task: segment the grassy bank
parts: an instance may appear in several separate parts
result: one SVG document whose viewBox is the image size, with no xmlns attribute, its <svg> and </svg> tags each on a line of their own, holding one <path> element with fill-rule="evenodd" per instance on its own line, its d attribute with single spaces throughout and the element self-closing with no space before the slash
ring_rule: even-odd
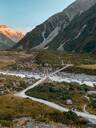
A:
<svg viewBox="0 0 96 128">
<path fill-rule="evenodd" d="M 87 85 L 82 85 L 82 86 L 72 83 L 74 84 L 62 83 L 46 83 L 41 85 L 40 85 L 26 92 L 27 95 L 39 98 L 50 101 L 57 103 L 63 106 L 71 109 L 74 108 L 78 110 L 83 111 L 84 104 L 88 103 L 87 102 L 87 101 L 85 97 L 87 91 L 92 89 L 94 89 L 86 86 Z M 70 99 L 72 100 L 72 104 L 67 104 L 67 100 L 68 100 Z"/>
<path fill-rule="evenodd" d="M 63 52 L 44 50 L 36 51 L 32 50 L 34 51 L 4 51 L 0 52 L 0 69 L 10 69 L 21 70 L 19 69 L 28 70 L 35 70 L 43 68 L 44 64 L 48 63 L 52 68 L 52 69 L 63 66 L 62 65 L 62 59 L 65 64 L 70 64 L 68 63 L 74 64 L 74 67 L 71 69 L 69 68 L 65 71 L 70 72 L 82 73 L 91 74 L 96 74 L 96 56 L 91 54 L 68 54 Z"/>
<path fill-rule="evenodd" d="M 48 122 L 61 123 L 65 124 L 70 125 L 68 124 L 75 126 L 75 127 L 85 125 L 86 123 L 86 121 L 82 120 L 84 119 L 78 117 L 75 113 L 70 112 L 66 113 L 61 113 L 53 109 L 48 107 L 45 105 L 32 101 L 28 99 L 24 99 L 17 97 L 12 96 L 14 95 L 4 95 L 6 96 L 1 96 L 0 99 L 0 124 L 2 124 L 2 126 L 7 126 L 8 128 L 11 124 L 12 126 L 12 120 L 15 118 L 25 117 L 29 117 L 29 116 L 36 120 L 36 121 L 50 123 Z"/>
</svg>

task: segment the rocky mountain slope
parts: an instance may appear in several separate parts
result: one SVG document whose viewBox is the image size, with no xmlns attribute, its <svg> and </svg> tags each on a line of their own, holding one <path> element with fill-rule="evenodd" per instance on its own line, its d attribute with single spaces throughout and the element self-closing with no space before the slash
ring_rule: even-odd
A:
<svg viewBox="0 0 96 128">
<path fill-rule="evenodd" d="M 5 34 L 0 33 L 0 50 L 5 50 L 13 47 L 14 43 L 11 39 L 4 35 Z"/>
<path fill-rule="evenodd" d="M 6 36 L 12 40 L 13 42 L 17 42 L 21 40 L 24 36 L 24 33 L 20 32 L 18 32 L 15 30 L 5 25 L 0 25 L 0 33 Z"/>
<path fill-rule="evenodd" d="M 56 49 L 65 51 L 70 52 L 87 52 L 89 53 L 96 52 L 96 13 L 93 12 L 96 12 L 96 3 L 94 6 L 87 11 L 81 15 L 80 16 L 76 16 L 69 25 L 65 28 L 63 32 L 61 31 L 55 39 L 54 37 L 54 40 L 48 44 L 48 47 L 51 49 Z"/>
<path fill-rule="evenodd" d="M 18 43 L 16 44 L 15 48 L 25 48 L 23 49 L 29 48 L 29 49 L 33 48 L 38 49 L 43 49 L 41 48 L 47 49 L 49 48 L 63 50 L 63 43 L 64 45 L 66 41 L 67 43 L 69 39 L 70 41 L 70 38 L 66 38 L 66 37 L 61 35 L 61 33 L 63 34 L 64 33 L 66 28 L 68 27 L 71 22 L 73 22 L 74 18 L 81 16 L 82 14 L 83 13 L 90 8 L 96 3 L 96 0 L 76 0 L 75 2 L 68 7 L 63 11 L 51 17 L 43 23 L 40 25 L 39 25 L 34 29 L 30 32 L 26 34 L 24 38 Z M 86 26 L 82 26 L 82 29 L 86 29 L 85 28 Z M 61 41 L 61 36 L 62 36 L 63 39 Z M 56 44 L 56 40 L 58 39 L 58 41 Z M 78 33 L 80 32 L 78 29 Z M 80 30 L 82 31 L 84 30 L 82 30 Z M 67 49 L 66 50 L 67 52 Z"/>
</svg>

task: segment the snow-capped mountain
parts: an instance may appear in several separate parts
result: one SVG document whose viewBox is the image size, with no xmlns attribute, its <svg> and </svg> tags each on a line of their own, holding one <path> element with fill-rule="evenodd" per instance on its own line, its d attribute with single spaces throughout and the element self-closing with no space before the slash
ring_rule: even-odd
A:
<svg viewBox="0 0 96 128">
<path fill-rule="evenodd" d="M 6 36 L 12 40 L 12 41 L 16 43 L 21 40 L 24 36 L 24 33 L 23 32 L 19 32 L 15 30 L 14 29 L 9 27 L 5 25 L 0 25 L 0 33 Z"/>
<path fill-rule="evenodd" d="M 39 25 L 34 29 L 30 32 L 26 34 L 22 40 L 18 43 L 16 44 L 15 48 L 19 48 L 19 47 L 24 49 L 29 48 L 29 49 L 33 48 L 38 49 L 43 49 L 41 48 L 47 49 L 49 48 L 49 44 L 53 44 L 53 41 L 57 36 L 59 41 L 60 39 L 60 35 L 61 37 L 60 33 L 65 31 L 66 27 L 70 24 L 75 17 L 78 16 L 82 15 L 82 14 L 93 6 L 96 2 L 96 0 L 76 0 L 76 1 L 61 12 L 57 14 L 54 15 L 47 20 L 43 23 Z M 61 42 L 61 40 L 58 45 L 58 49 L 59 48 L 61 43 L 62 45 L 64 42 L 65 41 Z M 56 44 L 54 44 L 53 48 L 55 47 L 57 48 Z"/>
</svg>

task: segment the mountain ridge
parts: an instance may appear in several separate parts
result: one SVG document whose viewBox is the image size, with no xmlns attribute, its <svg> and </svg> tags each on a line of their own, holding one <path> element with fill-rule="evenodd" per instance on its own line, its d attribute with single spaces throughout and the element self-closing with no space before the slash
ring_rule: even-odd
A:
<svg viewBox="0 0 96 128">
<path fill-rule="evenodd" d="M 8 25 L 0 25 L 0 50 L 5 50 L 10 49 L 19 41 L 24 37 L 24 34 L 22 32 L 18 32 L 12 28 L 7 26 Z"/>
<path fill-rule="evenodd" d="M 14 29 L 6 25 L 0 25 L 0 33 L 6 36 L 12 40 L 12 41 L 17 43 L 19 41 L 24 37 L 24 33 L 22 32 L 17 31 Z"/>
<path fill-rule="evenodd" d="M 96 17 L 96 14 L 94 13 L 96 10 L 96 3 L 94 6 L 85 12 L 80 16 L 75 17 L 71 23 L 69 25 L 64 31 L 59 33 L 59 35 L 55 38 L 54 39 L 51 43 L 50 41 L 49 47 L 52 49 L 54 45 L 55 43 L 56 45 L 55 49 L 57 49 L 61 51 L 72 52 L 94 52 L 94 51 L 96 48 L 96 19 L 95 21 Z"/>
<path fill-rule="evenodd" d="M 93 6 L 96 2 L 96 0 L 78 0 L 76 1 L 70 5 L 65 9 L 61 12 L 54 15 L 47 20 L 41 24 L 39 25 L 34 29 L 30 32 L 26 34 L 22 40 L 18 43 L 16 44 L 14 48 L 31 49 L 48 49 L 48 45 L 58 36 L 61 31 L 65 31 L 64 30 L 76 16 L 79 16 Z"/>
</svg>

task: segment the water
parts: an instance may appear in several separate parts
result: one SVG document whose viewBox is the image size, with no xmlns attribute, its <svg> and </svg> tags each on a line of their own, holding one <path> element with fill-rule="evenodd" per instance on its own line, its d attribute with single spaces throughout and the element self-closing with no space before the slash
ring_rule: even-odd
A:
<svg viewBox="0 0 96 128">
<path fill-rule="evenodd" d="M 61 82 L 65 82 L 70 83 L 74 82 L 79 84 L 82 85 L 80 84 L 85 84 L 92 87 L 95 85 L 96 85 L 96 76 L 94 75 L 79 74 L 69 73 L 64 72 L 60 72 L 52 76 L 49 76 L 49 77 L 52 81 Z M 44 75 L 44 74 L 40 72 L 36 73 L 31 72 L 27 71 L 0 71 L 0 74 L 6 75 L 10 75 L 17 76 L 22 78 L 27 77 L 27 78 L 31 78 L 31 77 L 36 79 L 40 79 L 45 76 Z"/>
</svg>

